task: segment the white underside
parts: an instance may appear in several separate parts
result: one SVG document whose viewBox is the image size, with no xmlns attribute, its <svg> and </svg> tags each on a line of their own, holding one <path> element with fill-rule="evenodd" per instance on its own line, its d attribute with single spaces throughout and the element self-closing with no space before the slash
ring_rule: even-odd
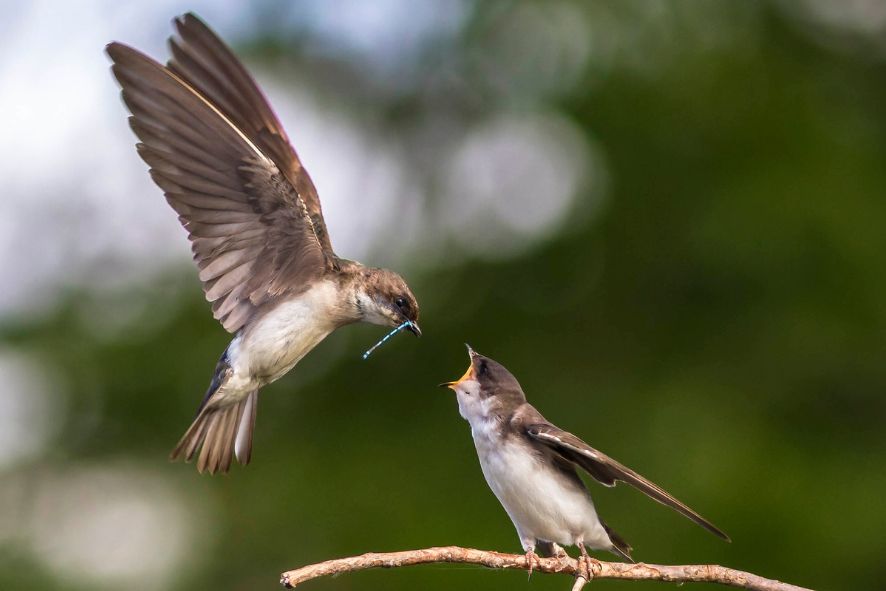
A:
<svg viewBox="0 0 886 591">
<path fill-rule="evenodd" d="M 317 284 L 297 298 L 282 303 L 261 318 L 253 325 L 248 325 L 242 334 L 233 340 L 228 349 L 228 360 L 233 372 L 216 396 L 223 399 L 239 402 L 251 392 L 280 378 L 291 369 L 309 352 L 336 328 L 329 320 L 329 312 L 337 303 L 338 293 L 334 284 L 325 281 Z"/>
<path fill-rule="evenodd" d="M 514 440 L 501 441 L 495 420 L 487 417 L 483 407 L 485 402 L 459 391 L 458 396 L 461 413 L 469 422 L 483 473 L 488 484 L 505 509 L 517 529 L 524 550 L 535 549 L 536 539 L 564 545 L 574 545 L 581 541 L 588 547 L 594 549 L 611 550 L 612 544 L 597 515 L 593 502 L 585 489 L 568 480 L 534 454 L 525 442 Z"/>
</svg>

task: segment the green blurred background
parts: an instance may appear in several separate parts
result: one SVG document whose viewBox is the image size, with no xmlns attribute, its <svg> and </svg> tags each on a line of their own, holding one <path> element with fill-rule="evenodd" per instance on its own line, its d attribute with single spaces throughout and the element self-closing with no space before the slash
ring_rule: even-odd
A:
<svg viewBox="0 0 886 591">
<path fill-rule="evenodd" d="M 717 563 L 819 589 L 883 589 L 882 559 L 886 552 L 886 396 L 886 5 L 879 2 L 776 1 L 336 2 L 170 2 L 5 3 L 0 54 L 0 102 L 10 126 L 0 143 L 5 194 L 0 205 L 0 382 L 0 589 L 274 589 L 283 570 L 337 556 L 448 544 L 520 552 L 512 525 L 483 480 L 468 431 L 449 392 L 434 387 L 466 369 L 465 341 L 509 367 L 545 416 L 667 488 L 731 534 L 728 545 L 624 485 L 611 490 L 590 484 L 600 512 L 647 563 Z M 101 46 L 112 39 L 128 42 L 165 61 L 170 18 L 193 8 L 256 70 L 321 192 L 333 242 L 341 255 L 402 270 L 421 302 L 424 337 L 397 336 L 364 363 L 359 355 L 384 332 L 379 327 L 350 327 L 329 337 L 290 374 L 262 392 L 252 466 L 221 477 L 199 476 L 193 466 L 167 463 L 166 455 L 188 424 L 229 337 L 212 319 L 191 265 L 185 236 L 138 160 Z M 308 584 L 314 589 L 568 589 L 563 577 L 436 566 L 360 573 Z M 627 589 L 632 583 L 598 581 L 593 589 Z"/>
</svg>

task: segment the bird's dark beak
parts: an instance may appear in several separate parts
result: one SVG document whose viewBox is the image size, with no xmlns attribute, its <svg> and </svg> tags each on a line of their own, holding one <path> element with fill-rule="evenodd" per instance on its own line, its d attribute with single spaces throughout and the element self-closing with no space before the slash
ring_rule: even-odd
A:
<svg viewBox="0 0 886 591">
<path fill-rule="evenodd" d="M 418 325 L 415 321 L 410 321 L 410 324 L 405 328 L 411 332 L 417 337 L 420 337 L 422 333 Z"/>
</svg>

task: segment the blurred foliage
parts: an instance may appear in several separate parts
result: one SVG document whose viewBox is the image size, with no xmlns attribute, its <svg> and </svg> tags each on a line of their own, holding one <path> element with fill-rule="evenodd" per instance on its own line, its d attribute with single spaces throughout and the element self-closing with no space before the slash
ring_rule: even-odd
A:
<svg viewBox="0 0 886 591">
<path fill-rule="evenodd" d="M 519 82 L 503 88 L 485 77 L 483 64 L 507 15 L 524 4 L 478 3 L 456 40 L 431 47 L 412 84 L 386 92 L 345 59 L 312 54 L 285 36 L 262 37 L 240 48 L 273 68 L 296 65 L 332 96 L 348 88 L 353 109 L 372 109 L 395 137 L 444 106 L 449 116 L 468 120 L 541 102 L 572 120 L 603 153 L 611 187 L 600 212 L 584 216 L 580 198 L 572 222 L 542 244 L 506 262 L 456 258 L 444 267 L 424 265 L 419 253 L 404 270 L 422 304 L 423 339 L 399 336 L 363 363 L 359 354 L 383 332 L 378 327 L 356 326 L 333 334 L 288 376 L 265 390 L 259 413 L 253 464 L 224 477 L 199 477 L 192 466 L 166 464 L 166 454 L 186 427 L 228 337 L 211 318 L 191 268 L 172 270 L 152 285 L 100 294 L 73 290 L 60 307 L 42 319 L 6 323 L 1 341 L 40 357 L 65 384 L 68 406 L 58 439 L 38 464 L 15 467 L 14 475 L 110 461 L 138 461 L 168 474 L 191 502 L 211 512 L 175 589 L 273 589 L 280 571 L 340 555 L 451 544 L 519 552 L 519 543 L 507 517 L 483 481 L 468 432 L 451 395 L 434 384 L 461 375 L 467 362 L 462 341 L 507 365 L 548 418 L 653 479 L 721 526 L 735 541 L 727 545 L 628 488 L 591 487 L 600 512 L 634 547 L 639 561 L 672 563 L 718 563 L 815 588 L 873 589 L 882 585 L 886 443 L 886 231 L 886 68 L 882 60 L 854 48 L 823 43 L 774 3 L 681 2 L 656 30 L 670 40 L 648 41 L 648 64 L 642 54 L 599 69 L 591 59 L 567 90 L 524 98 Z M 312 589 L 565 589 L 562 578 L 442 566 L 362 573 L 310 584 Z M 91 589 L 51 578 L 34 559 L 14 552 L 0 562 L 0 588 Z M 141 312 L 112 332 L 97 330 L 85 308 L 113 317 L 118 302 L 142 301 Z M 589 19 L 602 9 L 629 32 L 636 3 L 573 3 Z M 703 44 L 681 28 L 690 18 L 716 42 Z M 626 583 L 594 582 L 594 589 L 624 588 Z M 393 235 L 378 251 L 397 246 Z"/>
</svg>

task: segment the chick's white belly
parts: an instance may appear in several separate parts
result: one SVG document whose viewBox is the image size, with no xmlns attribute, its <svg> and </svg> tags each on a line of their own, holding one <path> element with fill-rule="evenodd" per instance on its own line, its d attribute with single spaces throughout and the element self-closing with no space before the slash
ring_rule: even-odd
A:
<svg viewBox="0 0 886 591">
<path fill-rule="evenodd" d="M 475 440 L 481 460 L 482 470 L 489 485 L 514 523 L 522 539 L 551 541 L 563 545 L 573 545 L 580 537 L 588 547 L 599 549 L 609 549 L 611 545 L 608 535 L 600 522 L 591 499 L 585 490 L 565 478 L 554 469 L 533 456 L 526 445 L 508 442 L 495 448 Z"/>
</svg>

